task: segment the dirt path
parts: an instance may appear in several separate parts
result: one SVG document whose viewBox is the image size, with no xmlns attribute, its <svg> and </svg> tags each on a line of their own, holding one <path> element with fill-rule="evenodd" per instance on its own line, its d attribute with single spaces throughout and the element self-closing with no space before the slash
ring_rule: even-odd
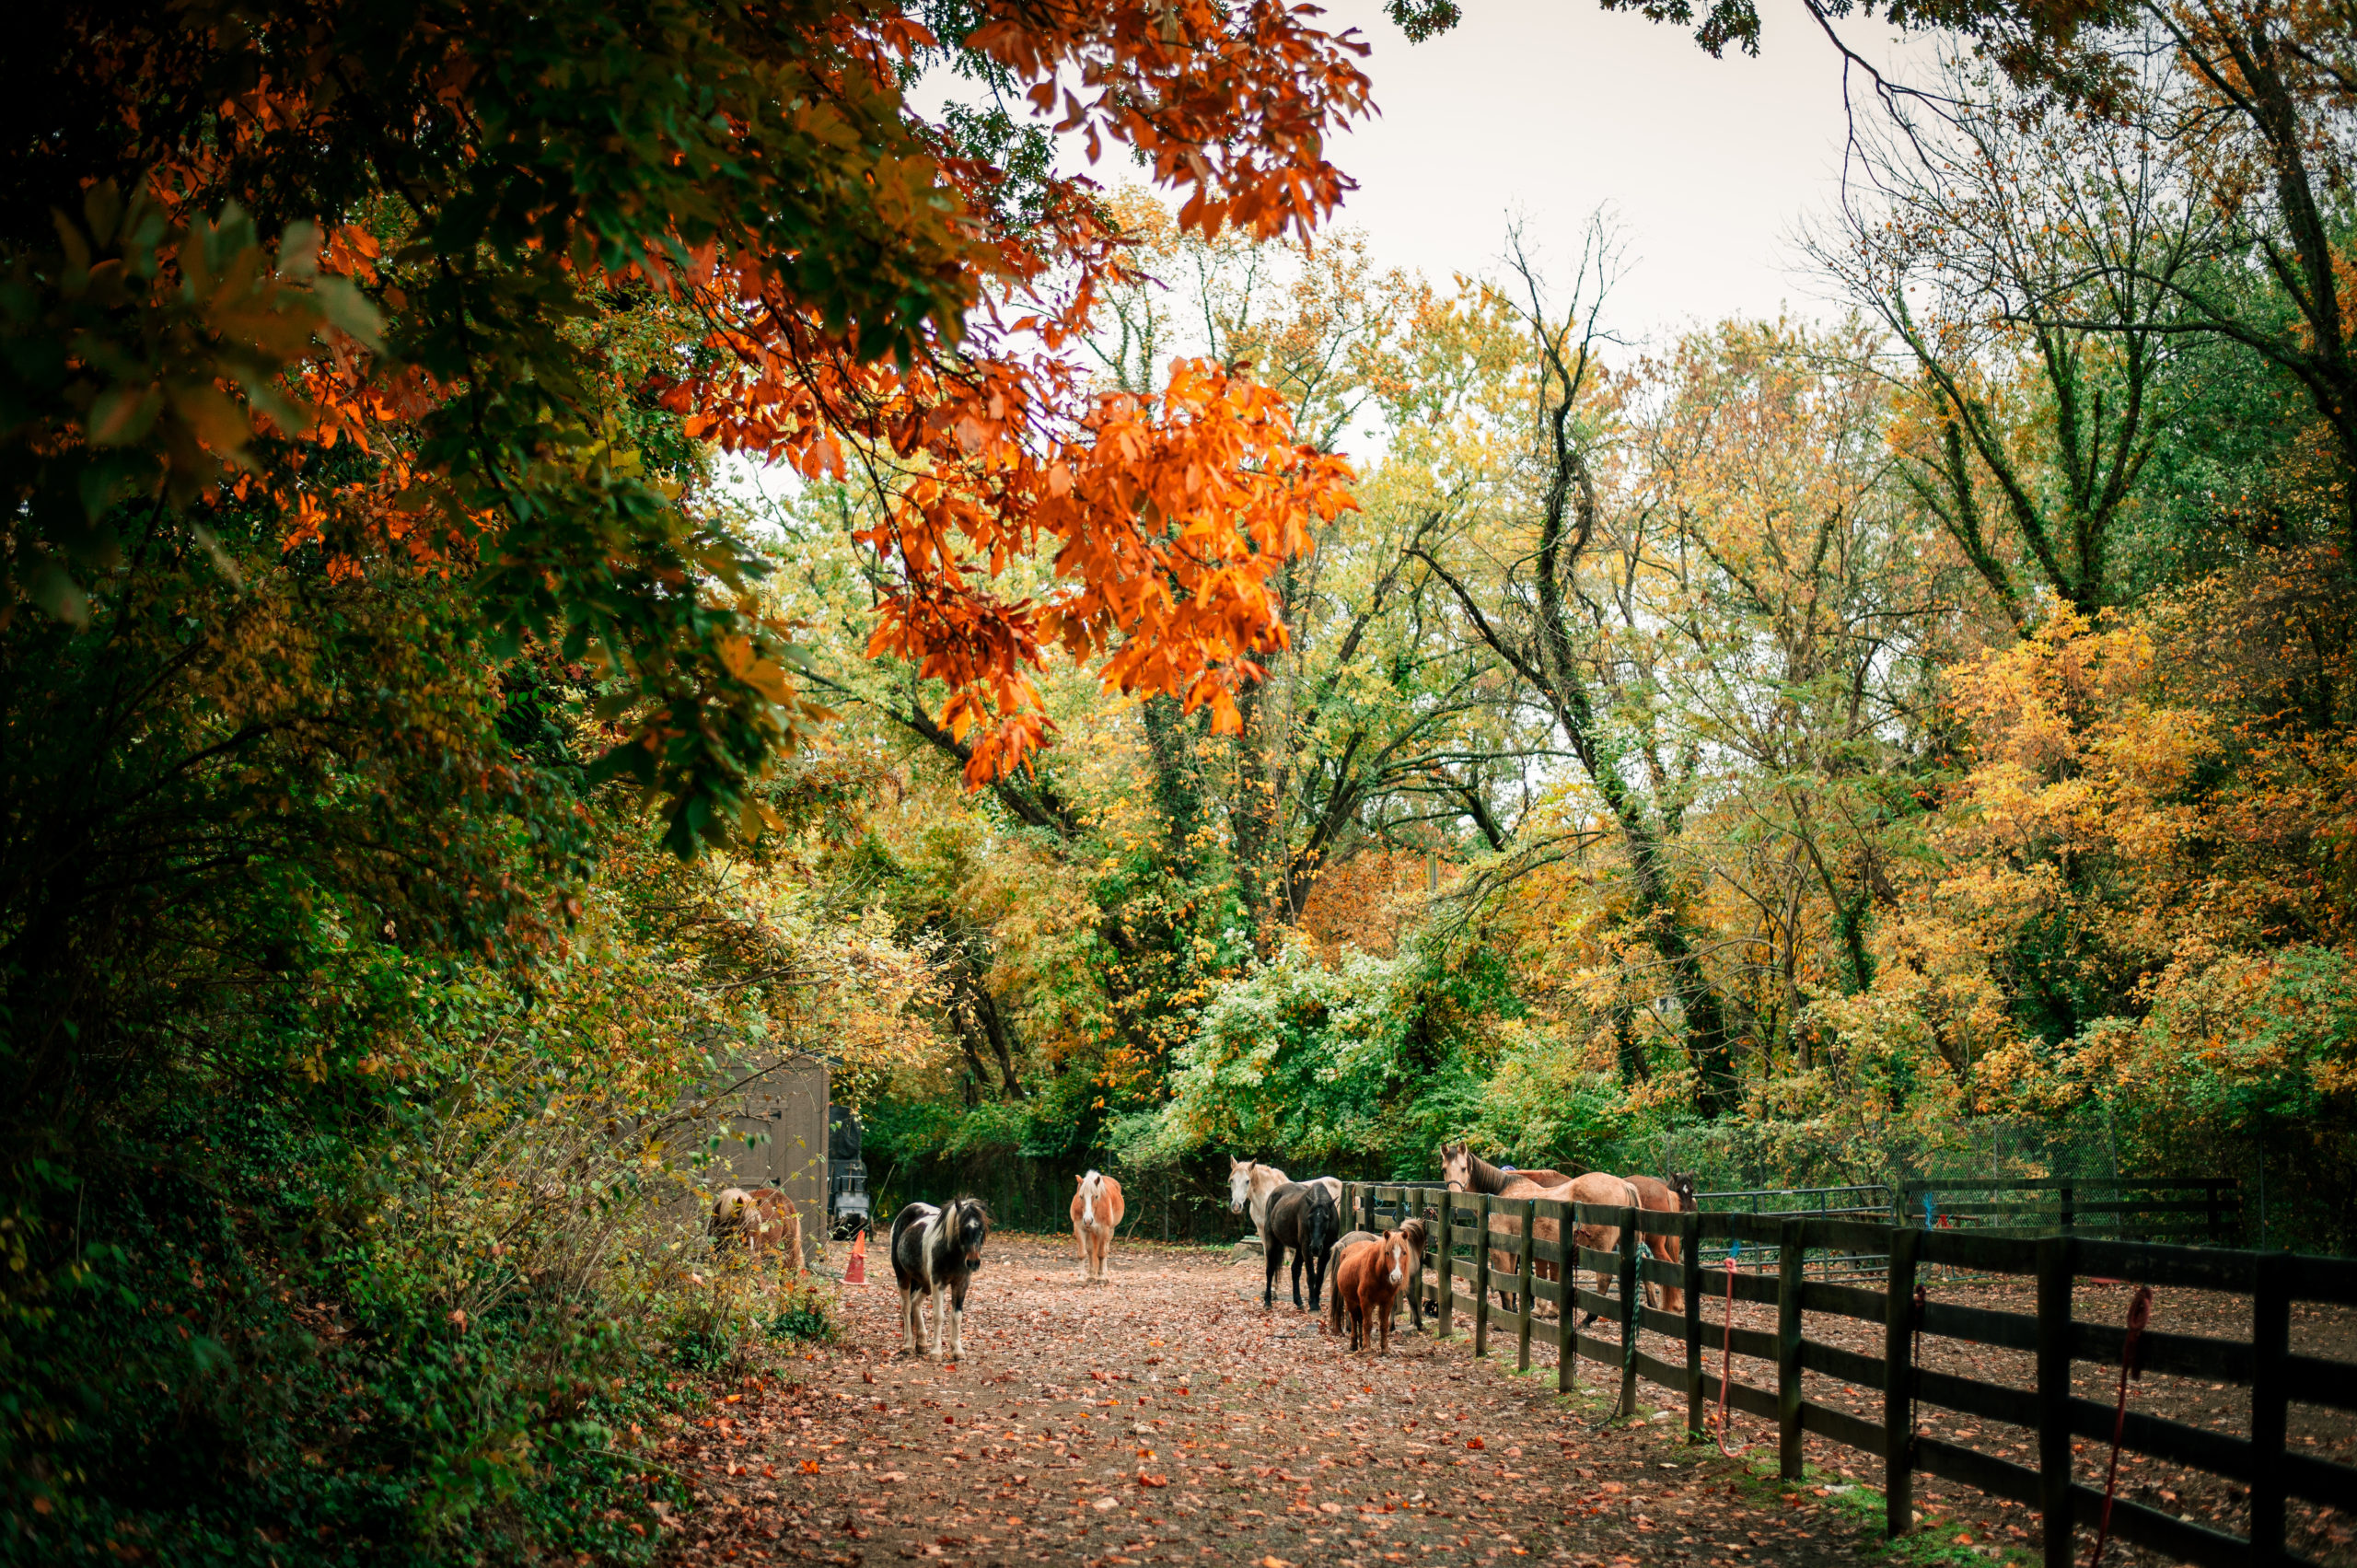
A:
<svg viewBox="0 0 2357 1568">
<path fill-rule="evenodd" d="M 1589 1393 L 1558 1399 L 1551 1367 L 1515 1376 L 1512 1349 L 1477 1365 L 1463 1336 L 1443 1342 L 1400 1329 L 1389 1357 L 1350 1357 L 1284 1298 L 1265 1316 L 1259 1306 L 1260 1265 L 1215 1253 L 1119 1244 L 1110 1285 L 1089 1290 L 1076 1281 L 1071 1245 L 1000 1237 L 969 1302 L 966 1361 L 951 1366 L 901 1359 L 890 1278 L 845 1292 L 850 1328 L 843 1344 L 732 1382 L 722 1403 L 667 1435 L 664 1458 L 696 1484 L 697 1510 L 667 1522 L 667 1563 L 938 1561 L 976 1564 L 1186 1562 L 1259 1565 L 1493 1564 L 1521 1558 L 1617 1568 L 1639 1564 L 1838 1563 L 1882 1555 L 1878 1498 L 1837 1473 L 1786 1490 L 1761 1477 L 1772 1456 L 1735 1463 L 1684 1441 L 1681 1411 L 1601 1431 L 1605 1372 L 1588 1364 Z M 1902 1549 L 1912 1561 L 2026 1562 L 1932 1513 L 1936 1530 Z M 1641 1410 L 1650 1415 L 1668 1395 L 1641 1384 Z"/>
</svg>

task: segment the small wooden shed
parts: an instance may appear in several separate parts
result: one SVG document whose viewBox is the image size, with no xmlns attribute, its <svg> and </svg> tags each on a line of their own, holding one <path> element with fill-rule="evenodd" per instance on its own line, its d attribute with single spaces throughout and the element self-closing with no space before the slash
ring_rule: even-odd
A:
<svg viewBox="0 0 2357 1568">
<path fill-rule="evenodd" d="M 804 1051 L 753 1053 L 729 1064 L 704 1092 L 705 1116 L 683 1129 L 681 1146 L 710 1149 L 710 1161 L 700 1173 L 706 1214 L 711 1195 L 726 1186 L 774 1185 L 791 1198 L 804 1217 L 806 1262 L 815 1261 L 818 1243 L 827 1231 L 829 1068 L 824 1059 Z"/>
</svg>

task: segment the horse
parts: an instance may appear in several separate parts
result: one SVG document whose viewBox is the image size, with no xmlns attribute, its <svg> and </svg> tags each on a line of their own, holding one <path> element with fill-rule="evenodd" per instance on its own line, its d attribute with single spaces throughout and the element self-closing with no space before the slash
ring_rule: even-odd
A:
<svg viewBox="0 0 2357 1568">
<path fill-rule="evenodd" d="M 739 1239 L 756 1260 L 765 1250 L 784 1250 L 796 1273 L 804 1268 L 802 1216 L 791 1198 L 776 1188 L 764 1186 L 750 1190 L 730 1187 L 716 1194 L 708 1230 L 718 1244 Z"/>
<path fill-rule="evenodd" d="M 1389 1232 L 1407 1244 L 1407 1278 L 1417 1282 L 1423 1274 L 1423 1255 L 1434 1236 L 1419 1214 L 1412 1219 L 1403 1219 L 1398 1231 Z M 1364 1240 L 1385 1240 L 1375 1231 L 1353 1231 L 1334 1244 L 1334 1266 L 1341 1266 L 1341 1254 Z M 1400 1293 L 1407 1300 L 1407 1314 L 1420 1330 L 1423 1326 L 1423 1291 L 1404 1289 Z M 1400 1303 L 1390 1304 L 1390 1316 L 1400 1317 Z"/>
<path fill-rule="evenodd" d="M 1531 1173 L 1509 1172 L 1470 1155 L 1468 1144 L 1442 1144 L 1444 1178 L 1450 1192 L 1481 1192 L 1512 1199 L 1548 1199 L 1563 1201 L 1575 1179 L 1552 1171 L 1538 1173 L 1560 1179 L 1541 1183 Z M 1493 1246 L 1491 1250 L 1492 1274 L 1515 1275 L 1519 1267 L 1519 1251 Z M 1559 1241 L 1562 1225 L 1556 1219 L 1540 1217 L 1531 1225 L 1534 1240 Z M 1516 1237 L 1515 1224 L 1510 1215 L 1493 1213 L 1489 1223 L 1492 1233 Z M 1533 1258 L 1533 1279 L 1558 1279 L 1556 1264 Z M 1501 1286 L 1499 1295 L 1509 1310 L 1514 1309 L 1514 1292 Z"/>
<path fill-rule="evenodd" d="M 1383 1353 L 1388 1353 L 1391 1323 L 1397 1299 L 1409 1277 L 1411 1251 L 1398 1231 L 1359 1243 L 1337 1257 L 1333 1284 L 1333 1327 L 1338 1330 L 1345 1314 L 1350 1322 L 1350 1353 L 1369 1348 L 1379 1329 Z"/>
<path fill-rule="evenodd" d="M 1692 1212 L 1697 1208 L 1693 1178 L 1688 1173 L 1673 1173 L 1666 1182 L 1643 1174 L 1625 1178 L 1638 1193 L 1643 1209 L 1673 1213 Z M 1647 1230 L 1642 1238 L 1656 1258 L 1672 1264 L 1682 1262 L 1682 1239 L 1675 1230 L 1657 1233 Z M 1683 1290 L 1675 1286 L 1660 1286 L 1648 1282 L 1649 1297 L 1657 1297 L 1655 1304 L 1672 1313 L 1684 1310 Z"/>
<path fill-rule="evenodd" d="M 1117 1180 L 1093 1169 L 1076 1179 L 1077 1190 L 1071 1204 L 1071 1216 L 1085 1283 L 1105 1283 L 1109 1245 L 1124 1214 L 1124 1199 Z"/>
<path fill-rule="evenodd" d="M 966 1195 L 939 1207 L 920 1202 L 904 1205 L 894 1217 L 890 1239 L 891 1262 L 900 1295 L 905 1354 L 917 1354 L 926 1297 L 932 1302 L 931 1339 L 925 1355 L 937 1359 L 942 1353 L 943 1317 L 948 1314 L 949 1357 L 962 1357 L 962 1322 L 968 1285 L 981 1265 L 981 1249 L 992 1225 L 989 1211 L 981 1200 Z"/>
<path fill-rule="evenodd" d="M 1643 1206 L 1634 1184 L 1623 1178 L 1600 1171 L 1585 1174 L 1552 1194 L 1566 1202 L 1640 1209 Z M 1601 1252 L 1614 1251 L 1620 1243 L 1620 1225 L 1574 1222 L 1571 1236 L 1571 1249 L 1585 1248 Z M 1599 1267 L 1596 1271 L 1597 1295 L 1608 1294 L 1613 1273 Z M 1567 1249 L 1565 1275 L 1576 1288 L 1576 1251 Z M 1582 1328 L 1594 1321 L 1598 1315 L 1591 1310 L 1581 1321 Z M 1562 1310 L 1569 1311 L 1573 1302 L 1567 1291 Z"/>
<path fill-rule="evenodd" d="M 1493 1166 L 1469 1154 L 1469 1144 L 1444 1144 L 1441 1148 L 1445 1170 L 1451 1158 L 1460 1158 L 1468 1162 L 1478 1180 L 1469 1184 L 1468 1191 L 1497 1192 L 1505 1181 L 1517 1178 L 1533 1181 L 1544 1186 L 1560 1186 L 1573 1179 L 1573 1175 L 1548 1168 L 1523 1169 Z"/>
<path fill-rule="evenodd" d="M 1272 1307 L 1274 1283 L 1289 1248 L 1293 1249 L 1292 1290 L 1296 1310 L 1304 1309 L 1301 1294 L 1302 1274 L 1306 1265 L 1310 1275 L 1309 1310 L 1318 1307 L 1328 1257 L 1340 1230 L 1338 1208 L 1324 1186 L 1314 1183 L 1286 1183 L 1269 1196 L 1260 1230 L 1264 1254 L 1264 1311 Z"/>
<path fill-rule="evenodd" d="M 1470 1155 L 1468 1144 L 1442 1144 L 1444 1174 L 1451 1191 L 1467 1191 L 1513 1198 L 1545 1198 L 1558 1201 L 1678 1212 L 1694 1207 L 1692 1177 L 1679 1172 L 1666 1184 L 1649 1177 L 1621 1178 L 1599 1171 L 1539 1186 L 1537 1179 L 1560 1173 L 1507 1171 Z M 1620 1226 L 1574 1225 L 1573 1244 L 1608 1252 L 1618 1246 Z M 1682 1260 L 1682 1244 L 1674 1233 L 1643 1233 L 1643 1243 L 1658 1259 L 1674 1263 Z M 1644 1287 L 1648 1303 L 1673 1311 L 1683 1310 L 1683 1291 L 1647 1281 Z M 1517 1252 L 1492 1247 L 1492 1272 L 1513 1273 L 1520 1265 Z M 1560 1240 L 1560 1224 L 1541 1217 L 1532 1225 L 1536 1239 Z M 1511 1218 L 1493 1214 L 1490 1226 L 1493 1233 L 1515 1234 Z M 1559 1278 L 1555 1265 L 1534 1258 L 1534 1278 Z M 1608 1274 L 1598 1269 L 1598 1295 L 1608 1291 Z M 1512 1309 L 1513 1293 L 1502 1289 L 1501 1297 Z M 1593 1321 L 1596 1314 L 1590 1313 L 1582 1324 Z"/>
<path fill-rule="evenodd" d="M 1282 1169 L 1263 1162 L 1237 1159 L 1231 1155 L 1231 1212 L 1239 1214 L 1248 1210 L 1256 1231 L 1262 1226 L 1268 1201 L 1276 1191 L 1292 1180 Z M 1339 1210 L 1342 1196 L 1341 1180 L 1330 1177 L 1315 1179 L 1309 1184 L 1324 1188 Z"/>
</svg>

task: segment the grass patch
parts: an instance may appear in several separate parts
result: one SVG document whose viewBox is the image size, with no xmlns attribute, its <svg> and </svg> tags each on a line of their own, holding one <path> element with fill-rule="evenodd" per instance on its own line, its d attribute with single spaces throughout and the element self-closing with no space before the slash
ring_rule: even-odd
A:
<svg viewBox="0 0 2357 1568">
<path fill-rule="evenodd" d="M 1777 1475 L 1774 1456 L 1770 1451 L 1759 1463 L 1758 1453 L 1739 1462 L 1739 1484 L 1757 1505 L 1764 1506 L 1785 1496 L 1824 1494 L 1817 1499 L 1833 1517 L 1828 1522 L 1847 1526 L 1858 1532 L 1859 1543 L 1885 1562 L 1917 1568 L 2034 1568 L 2030 1554 L 2021 1546 L 2000 1545 L 1993 1559 L 1982 1550 L 1994 1544 L 1980 1527 L 1963 1523 L 1941 1509 L 1916 1509 L 1918 1526 L 1912 1533 L 1894 1539 L 1885 1537 L 1887 1498 L 1883 1490 L 1814 1466 L 1805 1467 L 1802 1481 L 1785 1483 Z"/>
</svg>

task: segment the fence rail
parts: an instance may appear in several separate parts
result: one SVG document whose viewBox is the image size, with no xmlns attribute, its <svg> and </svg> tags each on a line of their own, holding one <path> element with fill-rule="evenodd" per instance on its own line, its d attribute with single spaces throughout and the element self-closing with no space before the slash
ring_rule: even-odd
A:
<svg viewBox="0 0 2357 1568">
<path fill-rule="evenodd" d="M 2122 1497 L 2111 1503 L 2111 1531 L 2124 1540 L 2208 1568 L 2305 1563 L 2284 1549 L 2287 1498 L 2342 1507 L 2357 1493 L 2357 1468 L 2286 1450 L 2287 1409 L 2294 1401 L 2357 1411 L 2357 1365 L 2290 1353 L 2289 1317 L 2293 1301 L 2357 1306 L 2357 1260 L 2057 1234 L 2023 1237 L 2009 1227 L 1932 1228 L 1817 1213 L 1664 1212 L 1453 1192 L 1428 1183 L 1344 1183 L 1345 1228 L 1394 1229 L 1412 1213 L 1427 1217 L 1434 1334 L 1447 1340 L 1468 1316 L 1476 1356 L 1491 1354 L 1493 1333 L 1513 1334 L 1518 1370 L 1531 1366 L 1534 1336 L 1554 1341 L 1558 1391 L 1571 1391 L 1583 1355 L 1619 1372 L 1620 1409 L 1632 1409 L 1640 1379 L 1686 1394 L 1689 1434 L 1702 1436 L 1705 1406 L 1721 1399 L 1721 1379 L 1702 1367 L 1704 1346 L 1772 1367 L 1772 1387 L 1730 1378 L 1725 1403 L 1777 1425 L 1780 1473 L 1798 1480 L 1809 1434 L 1882 1459 L 1889 1534 L 1912 1529 L 1912 1475 L 1928 1473 L 2040 1511 L 2046 1568 L 2070 1568 L 2075 1526 L 2096 1523 L 2104 1493 L 2073 1479 L 2073 1440 L 2110 1441 L 2113 1409 L 2072 1392 L 2072 1361 L 2120 1362 L 2124 1330 L 2073 1318 L 2073 1284 L 2082 1275 L 2247 1295 L 2253 1306 L 2250 1341 L 2152 1331 L 2140 1339 L 2142 1367 L 2249 1388 L 2252 1434 L 2241 1438 L 2131 1411 L 2121 1430 L 2122 1448 L 2232 1479 L 2248 1486 L 2249 1535 L 2235 1536 Z M 1914 1302 L 1918 1273 L 1937 1266 L 2033 1280 L 2036 1313 Z M 2039 1462 L 2034 1467 L 1913 1433 L 1919 1402 L 2034 1431 Z M 2032 1353 L 2036 1387 L 2017 1388 L 1919 1365 L 1916 1335 Z M 1775 1331 L 1703 1323 L 1701 1295 L 1724 1286 L 1738 1299 L 1777 1308 Z M 1884 1394 L 1881 1423 L 1805 1398 L 1808 1371 Z M 1806 1337 L 1810 1313 L 1882 1325 L 1880 1358 Z M 2073 1202 L 2091 1183 L 1939 1183 L 1932 1192 L 2049 1191 L 2066 1196 L 2039 1214 L 2120 1214 Z M 1878 1290 L 1807 1277 L 1811 1253 L 1874 1259 L 1885 1281 Z M 1773 1249 L 1773 1272 L 1704 1276 L 1704 1243 Z M 2225 1183 L 2181 1182 L 2145 1185 L 2201 1191 L 2205 1222 L 2225 1224 Z M 1584 1310 L 1618 1320 L 1619 1342 L 1579 1332 L 1573 1319 Z M 1643 1305 L 1642 1283 L 1679 1293 L 1682 1313 Z M 1614 1295 L 1581 1288 L 1577 1272 L 1594 1270 L 1611 1279 Z M 1647 1331 L 1676 1342 L 1674 1361 L 1646 1353 Z M 1539 1302 L 1557 1307 L 1551 1324 L 1537 1318 Z"/>
</svg>

